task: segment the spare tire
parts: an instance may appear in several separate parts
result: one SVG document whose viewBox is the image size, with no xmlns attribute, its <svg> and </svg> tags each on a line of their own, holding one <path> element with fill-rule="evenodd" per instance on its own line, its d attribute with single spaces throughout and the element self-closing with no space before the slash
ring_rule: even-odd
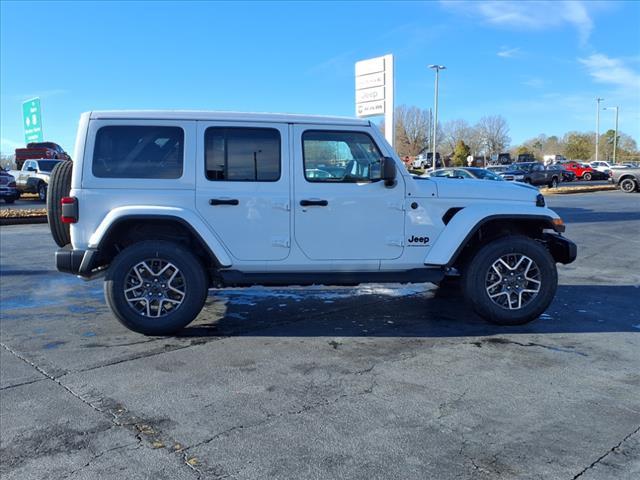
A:
<svg viewBox="0 0 640 480">
<path fill-rule="evenodd" d="M 47 217 L 49 226 L 53 239 L 58 246 L 63 247 L 71 243 L 70 232 L 70 225 L 62 222 L 61 213 L 62 215 L 61 198 L 69 196 L 71 187 L 72 165 L 72 161 L 61 161 L 52 170 L 50 177 L 47 194 Z"/>
</svg>

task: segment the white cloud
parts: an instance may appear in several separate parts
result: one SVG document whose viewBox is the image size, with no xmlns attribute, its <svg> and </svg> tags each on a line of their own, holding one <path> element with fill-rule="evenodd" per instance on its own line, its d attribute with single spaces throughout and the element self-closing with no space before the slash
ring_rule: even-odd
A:
<svg viewBox="0 0 640 480">
<path fill-rule="evenodd" d="M 537 77 L 530 77 L 521 83 L 523 84 L 523 85 L 534 88 L 541 88 L 545 86 L 548 82 L 541 78 Z"/>
<path fill-rule="evenodd" d="M 586 58 L 580 58 L 579 60 L 586 68 L 589 74 L 596 82 L 600 83 L 613 85 L 625 89 L 629 89 L 637 95 L 640 90 L 640 73 L 627 66 L 622 59 L 609 57 L 603 54 L 596 53 Z"/>
<path fill-rule="evenodd" d="M 498 51 L 497 56 L 504 58 L 512 58 L 520 55 L 520 48 L 512 48 L 504 47 L 504 46 Z"/>
<path fill-rule="evenodd" d="M 593 23 L 587 7 L 587 3 L 575 0 L 553 1 L 497 1 L 493 0 L 487 1 L 454 1 L 444 0 L 440 2 L 447 8 L 458 13 L 483 17 L 482 20 L 496 26 L 513 29 L 541 30 L 554 27 L 559 28 L 566 24 L 572 25 L 578 32 L 580 41 L 583 45 L 587 41 L 593 28 Z"/>
</svg>

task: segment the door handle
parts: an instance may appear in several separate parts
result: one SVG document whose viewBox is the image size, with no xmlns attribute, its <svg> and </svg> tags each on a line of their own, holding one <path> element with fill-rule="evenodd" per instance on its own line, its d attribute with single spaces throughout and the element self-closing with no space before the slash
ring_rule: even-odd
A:
<svg viewBox="0 0 640 480">
<path fill-rule="evenodd" d="M 238 199 L 209 199 L 209 204 L 213 206 L 224 205 L 232 205 L 236 206 L 240 204 Z"/>
<path fill-rule="evenodd" d="M 300 205 L 304 207 L 307 206 L 327 206 L 329 201 L 325 200 L 300 200 Z"/>
</svg>

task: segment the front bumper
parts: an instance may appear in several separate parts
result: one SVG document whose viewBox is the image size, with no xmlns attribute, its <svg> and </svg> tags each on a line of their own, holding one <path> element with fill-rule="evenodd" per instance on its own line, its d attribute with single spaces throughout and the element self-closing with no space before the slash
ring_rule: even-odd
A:
<svg viewBox="0 0 640 480">
<path fill-rule="evenodd" d="M 555 261 L 564 264 L 572 263 L 577 258 L 577 244 L 558 234 L 546 233 L 544 236 L 544 240 L 551 254 Z"/>
<path fill-rule="evenodd" d="M 96 265 L 97 253 L 99 252 L 95 249 L 81 250 L 74 249 L 69 245 L 68 245 L 59 249 L 55 253 L 56 267 L 58 271 L 65 273 L 69 273 L 86 277 L 91 275 Z"/>
</svg>

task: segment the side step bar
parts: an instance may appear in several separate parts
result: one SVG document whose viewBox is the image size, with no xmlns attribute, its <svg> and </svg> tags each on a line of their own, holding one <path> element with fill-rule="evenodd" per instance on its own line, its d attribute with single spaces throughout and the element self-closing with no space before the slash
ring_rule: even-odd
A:
<svg viewBox="0 0 640 480">
<path fill-rule="evenodd" d="M 221 270 L 217 272 L 221 278 L 223 286 L 234 287 L 257 285 L 268 286 L 294 286 L 319 285 L 330 285 L 351 286 L 363 283 L 423 283 L 427 282 L 436 283 L 441 281 L 445 277 L 442 268 L 421 268 L 404 271 L 344 272 L 270 272 L 245 273 L 235 270 Z"/>
</svg>

